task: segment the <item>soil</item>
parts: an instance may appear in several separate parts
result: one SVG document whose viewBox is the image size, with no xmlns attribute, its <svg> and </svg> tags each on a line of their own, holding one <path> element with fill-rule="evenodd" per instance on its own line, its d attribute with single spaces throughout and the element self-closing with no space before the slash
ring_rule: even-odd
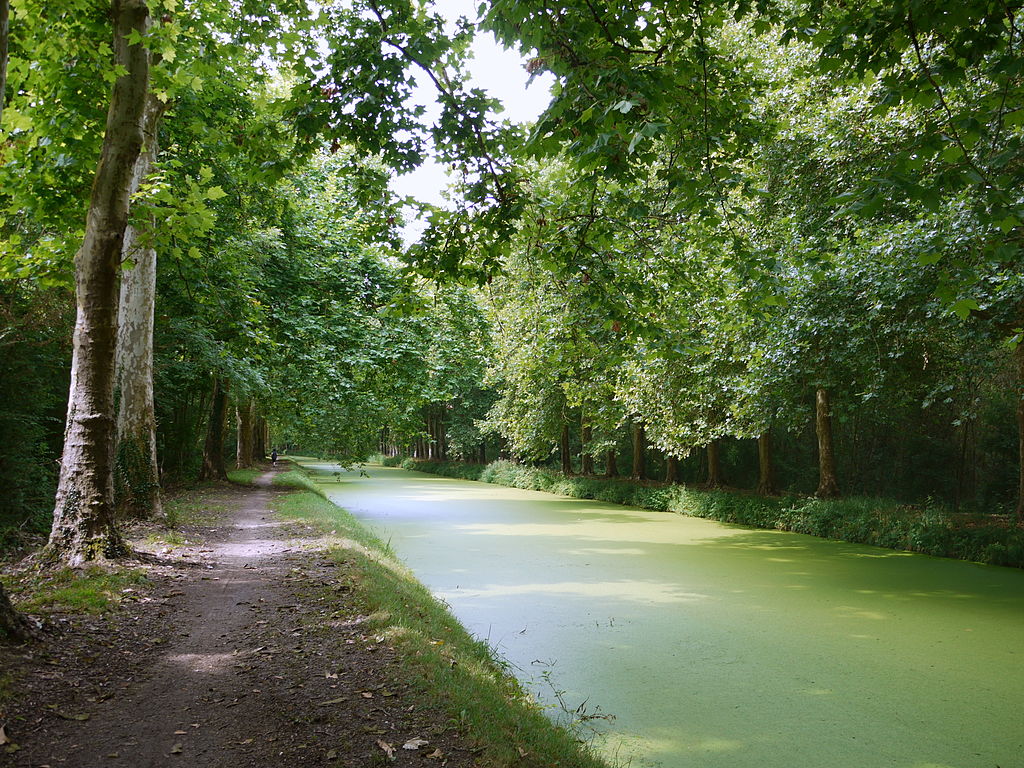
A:
<svg viewBox="0 0 1024 768">
<path fill-rule="evenodd" d="M 258 488 L 216 487 L 203 498 L 208 509 L 219 509 L 220 520 L 179 529 L 186 543 L 172 546 L 136 542 L 146 582 L 125 592 L 119 607 L 98 616 L 50 614 L 36 643 L 0 650 L 0 672 L 15 700 L 0 713 L 0 766 L 97 768 L 167 766 L 218 768 L 314 766 L 360 767 L 390 765 L 467 767 L 477 764 L 471 740 L 446 713 L 423 705 L 423 695 L 404 680 L 403 661 L 388 643 L 368 632 L 350 594 L 348 565 L 325 558 L 312 527 L 278 522 L 270 512 L 272 470 L 259 477 Z"/>
</svg>

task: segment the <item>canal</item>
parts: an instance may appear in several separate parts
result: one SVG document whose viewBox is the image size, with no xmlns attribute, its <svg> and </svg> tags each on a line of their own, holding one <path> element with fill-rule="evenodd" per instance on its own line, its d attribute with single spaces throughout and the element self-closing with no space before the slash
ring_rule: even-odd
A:
<svg viewBox="0 0 1024 768">
<path fill-rule="evenodd" d="M 329 497 L 371 527 L 474 634 L 494 646 L 556 718 L 579 710 L 601 749 L 620 764 L 670 768 L 869 767 L 948 768 L 1024 766 L 1024 572 L 823 540 L 784 532 L 745 529 L 704 520 L 375 466 L 330 482 L 335 466 L 314 463 Z"/>
</svg>

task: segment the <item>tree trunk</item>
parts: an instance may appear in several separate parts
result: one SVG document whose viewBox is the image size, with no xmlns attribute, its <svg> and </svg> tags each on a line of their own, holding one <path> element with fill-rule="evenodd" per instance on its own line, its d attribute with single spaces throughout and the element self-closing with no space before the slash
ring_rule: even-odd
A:
<svg viewBox="0 0 1024 768">
<path fill-rule="evenodd" d="M 679 460 L 677 455 L 668 455 L 666 463 L 666 471 L 665 482 L 672 484 L 679 484 Z"/>
<path fill-rule="evenodd" d="M 479 446 L 479 460 L 481 464 L 487 464 L 487 445 L 486 440 L 482 440 Z"/>
<path fill-rule="evenodd" d="M 32 635 L 30 625 L 26 618 L 14 609 L 7 596 L 2 584 L 0 584 L 0 643 L 9 642 L 19 643 L 28 641 Z"/>
<path fill-rule="evenodd" d="M 267 424 L 264 416 L 258 414 L 253 421 L 253 443 L 252 452 L 254 461 L 264 461 L 267 457 Z"/>
<path fill-rule="evenodd" d="M 564 475 L 568 476 L 572 474 L 572 457 L 570 451 L 570 431 L 568 423 L 563 423 L 560 438 L 559 445 L 561 464 L 561 471 Z"/>
<path fill-rule="evenodd" d="M 581 474 L 585 476 L 594 476 L 594 458 L 589 448 L 589 444 L 592 439 L 592 427 L 588 424 L 581 424 Z"/>
<path fill-rule="evenodd" d="M 114 0 L 112 8 L 115 28 L 114 43 L 117 64 L 125 69 L 114 85 L 99 163 L 91 192 L 84 241 L 75 258 L 77 316 L 74 334 L 71 378 L 64 445 L 52 528 L 46 556 L 72 566 L 121 554 L 126 550 L 115 525 L 114 482 L 114 379 L 120 257 L 128 219 L 132 173 L 143 143 L 143 117 L 149 78 L 149 53 L 144 45 L 127 43 L 130 34 L 146 35 L 150 20 L 144 0 Z"/>
<path fill-rule="evenodd" d="M 721 460 L 720 441 L 716 439 L 710 442 L 706 447 L 707 465 L 706 486 L 709 488 L 719 488 L 724 486 L 724 477 L 722 469 Z"/>
<path fill-rule="evenodd" d="M 203 455 L 203 461 L 199 480 L 226 480 L 227 476 L 223 453 L 223 441 L 226 419 L 228 395 L 228 383 L 217 377 L 214 381 L 214 387 L 209 420 Z"/>
<path fill-rule="evenodd" d="M 772 496 L 778 494 L 778 489 L 775 483 L 770 431 L 766 431 L 758 436 L 759 480 L 756 493 L 763 496 Z"/>
<path fill-rule="evenodd" d="M 636 480 L 644 480 L 646 476 L 646 464 L 645 460 L 646 446 L 646 439 L 644 426 L 641 424 L 635 424 L 633 430 L 633 443 L 632 478 Z"/>
<path fill-rule="evenodd" d="M 115 492 L 120 511 L 135 517 L 148 518 L 160 515 L 161 507 L 156 445 L 156 423 L 153 395 L 153 336 L 156 284 L 156 252 L 151 243 L 144 242 L 135 227 L 130 224 L 126 227 L 122 255 L 122 262 L 133 262 L 134 266 L 122 271 L 121 280 L 115 370 L 115 398 L 118 403 Z M 144 118 L 145 147 L 136 162 L 131 181 L 131 195 L 136 193 L 155 162 L 158 151 L 157 134 L 164 107 L 161 101 L 151 94 L 147 100 Z"/>
<path fill-rule="evenodd" d="M 617 456 L 616 448 L 608 448 L 606 452 L 606 462 L 605 477 L 609 478 L 618 477 Z"/>
<path fill-rule="evenodd" d="M 236 468 L 243 468 L 254 466 L 254 453 L 253 449 L 254 439 L 253 417 L 254 411 L 254 401 L 246 396 L 236 407 L 237 438 L 236 445 Z"/>
<path fill-rule="evenodd" d="M 1024 525 L 1024 343 L 1019 343 L 1014 350 L 1014 360 L 1016 364 L 1017 384 L 1017 394 L 1016 417 L 1018 432 L 1019 464 L 1018 499 L 1016 510 L 1017 525 Z"/>
<path fill-rule="evenodd" d="M 820 498 L 837 498 L 840 494 L 835 467 L 830 399 L 827 389 L 818 388 L 816 392 L 816 427 L 819 455 L 819 485 L 815 495 Z"/>
<path fill-rule="evenodd" d="M 0 121 L 2 121 L 6 92 L 7 69 L 9 50 L 9 0 L 0 0 Z"/>
<path fill-rule="evenodd" d="M 444 415 L 442 410 L 436 417 L 436 427 L 438 435 L 438 454 L 441 461 L 448 461 L 448 449 L 446 432 L 444 420 Z"/>
</svg>

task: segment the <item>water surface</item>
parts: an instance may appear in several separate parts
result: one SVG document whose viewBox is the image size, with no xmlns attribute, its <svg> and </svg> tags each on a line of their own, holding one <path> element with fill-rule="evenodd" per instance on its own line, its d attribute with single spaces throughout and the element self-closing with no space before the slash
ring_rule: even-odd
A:
<svg viewBox="0 0 1024 768">
<path fill-rule="evenodd" d="M 341 482 L 324 485 L 330 498 L 365 521 L 453 611 L 471 632 L 493 644 L 540 699 L 554 708 L 614 715 L 615 720 L 593 719 L 602 749 L 633 766 L 728 768 L 805 767 L 1010 768 L 1024 765 L 1024 572 L 823 540 L 791 533 L 746 529 L 698 519 L 372 466 L 367 478 L 343 472 Z M 329 477 L 336 467 L 314 464 Z"/>
</svg>

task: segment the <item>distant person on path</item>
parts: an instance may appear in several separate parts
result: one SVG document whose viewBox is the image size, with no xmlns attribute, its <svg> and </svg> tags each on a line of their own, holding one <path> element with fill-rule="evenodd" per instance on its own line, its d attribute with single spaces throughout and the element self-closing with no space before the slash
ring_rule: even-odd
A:
<svg viewBox="0 0 1024 768">
<path fill-rule="evenodd" d="M 277 448 L 273 448 L 271 453 L 272 465 L 272 466 L 276 466 L 278 457 L 278 453 L 276 449 Z"/>
</svg>

